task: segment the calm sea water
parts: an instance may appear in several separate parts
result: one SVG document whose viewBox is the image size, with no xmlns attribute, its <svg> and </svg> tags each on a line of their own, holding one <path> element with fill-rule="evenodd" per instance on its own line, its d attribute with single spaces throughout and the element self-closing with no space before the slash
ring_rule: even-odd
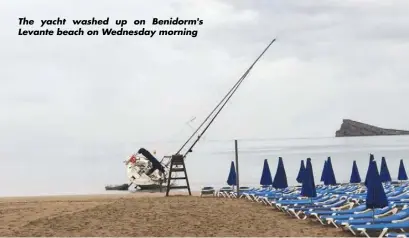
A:
<svg viewBox="0 0 409 238">
<path fill-rule="evenodd" d="M 1 152 L 3 159 L 0 169 L 1 196 L 51 195 L 60 194 L 86 194 L 105 193 L 104 186 L 108 184 L 121 184 L 127 182 L 125 166 L 122 161 L 128 158 L 129 154 L 136 151 L 142 146 L 150 150 L 156 149 L 159 156 L 173 152 L 177 149 L 180 143 L 149 143 L 136 147 L 130 144 L 112 145 L 66 145 L 62 148 L 57 146 L 49 146 L 41 148 L 36 147 L 20 149 L 16 146 L 10 146 L 2 148 Z M 356 159 L 361 177 L 365 177 L 369 159 L 369 153 L 373 153 L 380 167 L 381 156 L 385 156 L 392 178 L 396 179 L 400 159 L 404 160 L 405 165 L 409 167 L 409 136 L 384 136 L 380 137 L 324 138 L 257 140 L 239 140 L 239 168 L 241 185 L 257 186 L 260 179 L 264 158 L 268 160 L 274 177 L 279 155 L 283 158 L 289 184 L 294 186 L 301 159 L 311 158 L 316 182 L 318 184 L 325 158 L 331 156 L 336 177 L 338 182 L 348 182 L 352 167 L 352 162 Z M 225 186 L 231 162 L 234 158 L 234 141 L 208 141 L 204 140 L 199 143 L 187 158 L 187 168 L 192 190 L 198 190 L 202 186 L 210 185 L 217 187 Z M 19 155 L 19 151 L 24 151 L 24 155 Z"/>
</svg>

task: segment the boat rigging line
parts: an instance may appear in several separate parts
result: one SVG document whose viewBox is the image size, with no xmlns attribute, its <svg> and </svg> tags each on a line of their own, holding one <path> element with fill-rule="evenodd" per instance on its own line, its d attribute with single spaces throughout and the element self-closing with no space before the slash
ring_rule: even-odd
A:
<svg viewBox="0 0 409 238">
<path fill-rule="evenodd" d="M 212 115 L 216 112 L 216 113 L 204 129 L 198 136 L 197 138 L 187 151 L 185 153 L 183 156 L 184 159 L 188 154 L 188 153 L 192 152 L 193 147 L 197 144 L 203 135 L 214 121 L 219 114 L 230 99 L 237 90 L 241 84 L 250 72 L 251 70 L 259 60 L 265 53 L 269 48 L 275 41 L 277 39 L 273 39 L 263 51 L 252 64 L 239 79 L 223 98 L 211 112 L 205 119 L 188 139 L 181 147 L 177 152 L 176 154 L 180 154 L 180 153 L 183 149 L 191 140 L 197 133 L 204 124 L 209 120 Z M 217 112 L 215 111 L 219 108 Z"/>
</svg>

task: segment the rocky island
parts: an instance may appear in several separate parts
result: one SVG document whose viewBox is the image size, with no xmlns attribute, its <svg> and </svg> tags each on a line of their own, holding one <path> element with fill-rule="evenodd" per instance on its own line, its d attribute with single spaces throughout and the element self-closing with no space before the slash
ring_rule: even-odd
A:
<svg viewBox="0 0 409 238">
<path fill-rule="evenodd" d="M 343 121 L 340 129 L 336 131 L 336 137 L 342 137 L 363 136 L 370 136 L 391 135 L 409 135 L 409 131 L 392 129 L 386 129 L 359 122 L 348 119 L 343 119 Z"/>
</svg>

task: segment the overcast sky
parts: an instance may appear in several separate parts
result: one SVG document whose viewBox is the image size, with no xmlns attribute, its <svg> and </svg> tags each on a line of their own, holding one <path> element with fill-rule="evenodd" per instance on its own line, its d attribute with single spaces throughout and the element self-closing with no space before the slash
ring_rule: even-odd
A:
<svg viewBox="0 0 409 238">
<path fill-rule="evenodd" d="M 409 100 L 409 1 L 372 1 L 368 0 L 312 1 L 235 0 L 227 1 L 208 0 L 116 1 L 30 1 L 2 0 L 0 4 L 0 65 L 0 141 L 4 146 L 29 144 L 33 146 L 47 144 L 116 143 L 150 141 L 184 140 L 192 130 L 184 123 L 193 117 L 197 117 L 196 125 L 202 120 L 271 40 L 277 39 L 209 130 L 207 139 L 306 137 L 334 136 L 344 117 L 388 128 L 409 129 L 409 110 L 406 105 Z M 146 28 L 151 28 L 151 17 L 163 18 L 204 19 L 204 25 L 195 27 L 199 32 L 196 38 L 188 36 L 74 36 L 18 36 L 18 17 L 25 17 L 36 20 L 35 29 L 41 19 L 67 18 L 69 28 L 71 19 L 110 18 L 111 22 L 116 19 L 147 19 Z M 129 24 L 126 28 L 142 28 Z"/>
</svg>

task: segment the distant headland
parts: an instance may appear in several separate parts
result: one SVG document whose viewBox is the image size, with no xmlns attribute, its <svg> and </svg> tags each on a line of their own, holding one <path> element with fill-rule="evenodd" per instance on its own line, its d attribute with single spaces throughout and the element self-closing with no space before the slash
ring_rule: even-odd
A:
<svg viewBox="0 0 409 238">
<path fill-rule="evenodd" d="M 391 135 L 409 135 L 409 131 L 392 129 L 386 129 L 359 122 L 348 119 L 343 119 L 340 129 L 336 131 L 336 137 L 343 137 L 364 136 L 370 136 Z"/>
</svg>

